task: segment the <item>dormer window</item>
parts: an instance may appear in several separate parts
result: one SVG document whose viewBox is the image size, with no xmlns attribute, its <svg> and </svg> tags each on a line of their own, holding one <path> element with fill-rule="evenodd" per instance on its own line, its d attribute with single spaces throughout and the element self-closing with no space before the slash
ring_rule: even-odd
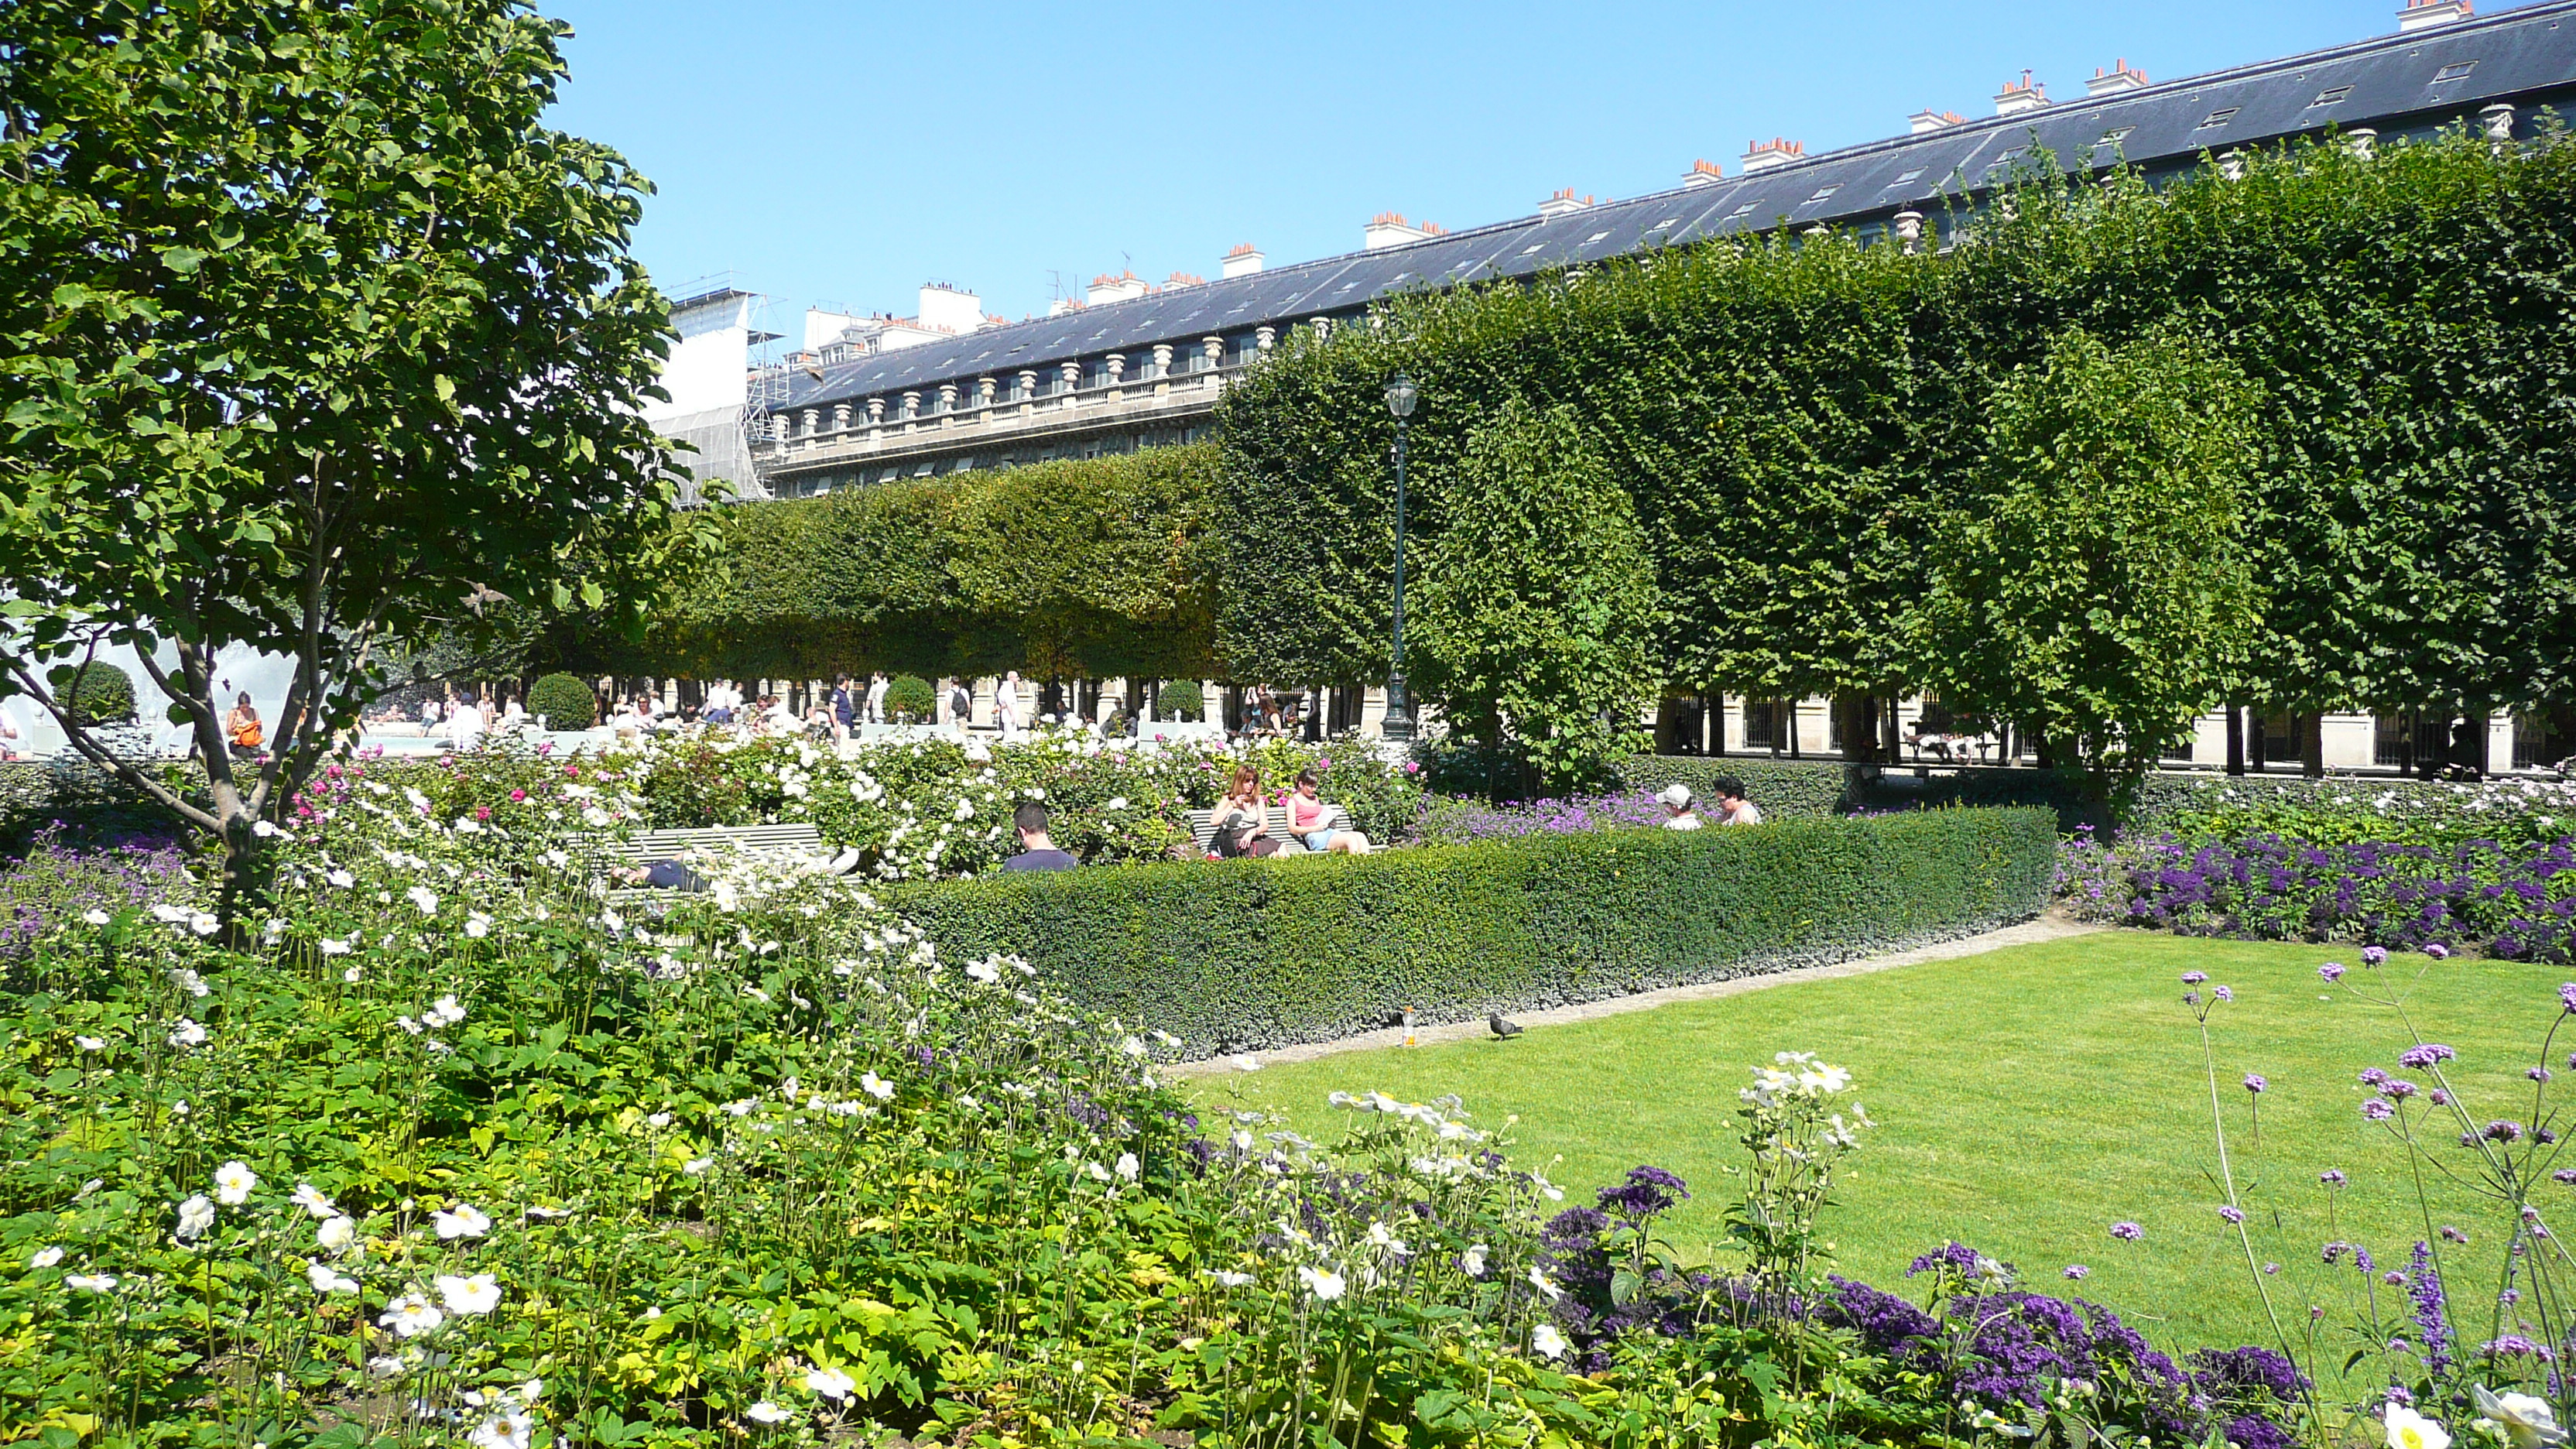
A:
<svg viewBox="0 0 2576 1449">
<path fill-rule="evenodd" d="M 2479 62 L 2475 59 L 2443 65 L 2436 73 L 2431 83 L 2437 85 L 2465 78 L 2477 68 Z"/>
<path fill-rule="evenodd" d="M 2353 88 L 2348 84 L 2323 91 L 2308 104 L 2310 109 L 2335 105 L 2346 99 Z"/>
<path fill-rule="evenodd" d="M 2231 121 L 2241 108 L 2237 107 L 2228 107 L 2214 111 L 2202 121 L 2196 129 L 2204 130 L 2222 127 Z"/>
</svg>

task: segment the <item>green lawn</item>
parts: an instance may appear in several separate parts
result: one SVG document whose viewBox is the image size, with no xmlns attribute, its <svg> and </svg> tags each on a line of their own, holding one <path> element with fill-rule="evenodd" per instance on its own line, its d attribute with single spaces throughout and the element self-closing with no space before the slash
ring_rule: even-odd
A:
<svg viewBox="0 0 2576 1449">
<path fill-rule="evenodd" d="M 2211 1019 L 2231 1146 L 2262 1256 L 2284 1264 L 2272 1287 L 2286 1324 L 2325 1303 L 2330 1328 L 2348 1323 L 2359 1275 L 2322 1269 L 2317 1249 L 2333 1236 L 2360 1242 L 2397 1268 L 2423 1231 L 2400 1148 L 2358 1113 L 2360 1068 L 2387 1067 L 2410 1040 L 2394 1014 L 2320 982 L 2315 967 L 2334 958 L 2359 967 L 2352 949 L 2213 942 L 2121 931 L 1527 1032 L 1521 1039 L 1349 1054 L 1198 1082 L 1202 1102 L 1282 1111 L 1311 1135 L 1334 1124 L 1327 1091 L 1378 1089 L 1413 1101 L 1455 1091 L 1488 1128 L 1516 1113 L 1514 1159 L 1570 1186 L 1569 1207 L 1640 1162 L 1679 1172 L 1701 1195 L 1671 1222 L 1671 1241 L 1695 1258 L 1710 1251 L 1736 1145 L 1736 1089 L 1776 1050 L 1812 1050 L 1856 1073 L 1859 1098 L 1879 1121 L 1826 1223 L 1844 1272 L 1895 1288 L 1912 1256 L 1954 1238 L 2019 1265 L 2034 1287 L 2113 1305 L 2165 1346 L 2271 1341 L 2240 1247 L 2222 1223 L 2201 1039 L 2180 999 L 2179 973 L 2200 969 L 2236 993 Z M 2529 1115 L 2531 1085 L 2522 1078 L 2554 1016 L 2565 969 L 2457 959 L 2431 965 L 2408 1001 L 2427 1038 L 2459 1048 L 2454 1079 L 2480 1118 Z M 2437 1200 L 2437 1219 L 2470 1232 L 2469 1261 L 2447 1260 L 2455 1305 L 2491 1305 L 2499 1231 L 2492 1212 L 2453 1188 Z M 2350 1174 L 2338 1230 L 2329 1233 L 2319 1172 L 2335 1166 Z M 2259 1147 L 2250 1135 L 2245 1073 L 2265 1075 Z M 2403 986 L 2425 959 L 2400 955 L 2373 985 Z M 2122 1218 L 2144 1225 L 2142 1242 L 2117 1242 L 2106 1230 Z M 2080 1287 L 2059 1277 L 2070 1262 L 2093 1270 Z"/>
</svg>

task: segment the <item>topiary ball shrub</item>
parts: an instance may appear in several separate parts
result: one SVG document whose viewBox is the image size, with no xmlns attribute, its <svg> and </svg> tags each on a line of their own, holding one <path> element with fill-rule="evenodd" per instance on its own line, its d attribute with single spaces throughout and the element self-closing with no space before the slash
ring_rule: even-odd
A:
<svg viewBox="0 0 2576 1449">
<path fill-rule="evenodd" d="M 898 676 L 890 682 L 882 703 L 883 714 L 888 722 L 905 723 L 929 722 L 935 718 L 937 705 L 935 692 L 931 684 L 922 678 L 908 674 Z"/>
<path fill-rule="evenodd" d="M 597 723 L 597 700 L 591 686 L 580 677 L 567 673 L 554 673 L 539 678 L 530 689 L 526 703 L 527 714 L 544 718 L 549 730 L 568 731 L 589 729 Z"/>
<path fill-rule="evenodd" d="M 1204 717 L 1205 703 L 1201 689 L 1197 682 L 1189 680 L 1175 680 L 1163 684 L 1158 694 L 1159 710 L 1166 719 L 1181 722 L 1196 722 Z"/>
<path fill-rule="evenodd" d="M 136 704 L 132 680 L 120 666 L 93 661 L 78 673 L 76 684 L 66 683 L 64 699 L 68 712 L 77 724 L 90 725 L 126 722 L 135 718 Z"/>
</svg>

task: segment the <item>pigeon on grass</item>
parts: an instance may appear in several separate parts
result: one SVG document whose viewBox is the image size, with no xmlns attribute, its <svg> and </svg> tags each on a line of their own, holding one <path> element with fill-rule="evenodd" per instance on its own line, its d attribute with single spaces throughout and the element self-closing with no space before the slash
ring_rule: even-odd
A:
<svg viewBox="0 0 2576 1449">
<path fill-rule="evenodd" d="M 1498 1013 L 1489 1015 L 1489 1028 L 1496 1039 L 1509 1039 L 1523 1033 L 1524 1027 L 1502 1016 Z"/>
</svg>

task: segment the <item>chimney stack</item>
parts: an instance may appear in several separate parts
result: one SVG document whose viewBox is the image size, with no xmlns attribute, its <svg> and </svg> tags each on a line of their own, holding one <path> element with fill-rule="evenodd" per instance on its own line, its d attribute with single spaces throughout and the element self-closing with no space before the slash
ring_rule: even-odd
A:
<svg viewBox="0 0 2576 1449">
<path fill-rule="evenodd" d="M 2467 20 L 2474 16 L 2473 0 L 2408 0 L 2399 13 L 2400 33 L 2410 33 Z"/>
<path fill-rule="evenodd" d="M 1928 108 L 1909 117 L 1910 134 L 1921 135 L 1965 124 L 1967 118 L 1954 111 L 1935 112 Z"/>
<path fill-rule="evenodd" d="M 933 282 L 924 284 L 919 290 L 916 320 L 923 328 L 962 336 L 978 330 L 983 324 L 983 316 L 978 295 L 945 284 Z"/>
<path fill-rule="evenodd" d="M 1258 273 L 1263 269 L 1264 254 L 1248 242 L 1234 246 L 1222 260 L 1221 277 L 1228 279 Z"/>
<path fill-rule="evenodd" d="M 1570 188 L 1561 188 L 1538 206 L 1538 213 L 1542 218 L 1553 219 L 1589 208 L 1593 203 L 1593 199 L 1589 194 L 1578 199 Z"/>
<path fill-rule="evenodd" d="M 1794 142 L 1776 138 L 1770 142 L 1749 142 L 1747 151 L 1741 159 L 1741 170 L 1747 176 L 1795 163 L 1803 158 L 1803 142 Z"/>
<path fill-rule="evenodd" d="M 1685 188 L 1695 188 L 1715 184 L 1723 180 L 1724 174 L 1721 166 L 1705 159 L 1696 159 L 1691 170 L 1680 179 Z"/>
<path fill-rule="evenodd" d="M 2011 116 L 2029 113 L 2050 105 L 2044 85 L 2033 81 L 2031 71 L 2025 70 L 2019 83 L 2008 81 L 1994 99 L 1998 116 Z"/>
<path fill-rule="evenodd" d="M 1137 277 L 1130 269 L 1117 276 L 1102 274 L 1094 278 L 1087 291 L 1086 304 L 1094 306 L 1131 299 L 1145 295 L 1150 289 L 1147 284 Z"/>
<path fill-rule="evenodd" d="M 1372 251 L 1401 245 L 1444 234 L 1444 229 L 1431 222 L 1413 223 L 1398 212 L 1377 213 L 1364 229 L 1364 249 Z"/>
<path fill-rule="evenodd" d="M 2142 71 L 2128 67 L 2124 58 L 2115 61 L 2115 67 L 2107 71 L 2098 68 L 2087 84 L 2088 99 L 2146 88 L 2150 83 L 2149 77 Z"/>
</svg>

